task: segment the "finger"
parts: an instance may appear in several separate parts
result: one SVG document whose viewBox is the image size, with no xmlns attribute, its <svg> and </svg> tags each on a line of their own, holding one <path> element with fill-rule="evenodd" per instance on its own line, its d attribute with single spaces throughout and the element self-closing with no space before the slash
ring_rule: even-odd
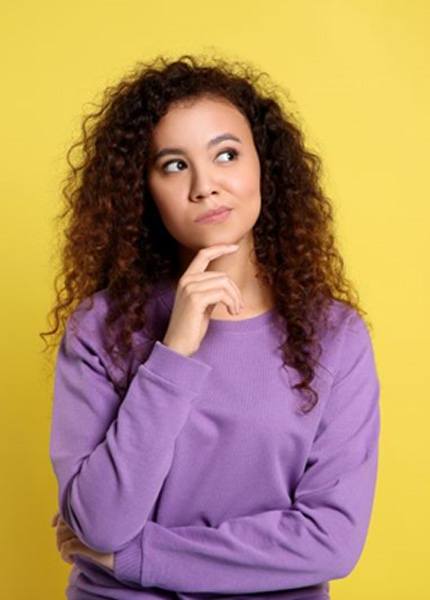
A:
<svg viewBox="0 0 430 600">
<path fill-rule="evenodd" d="M 225 273 L 217 271 L 205 271 L 199 274 L 197 278 L 192 281 L 197 283 L 206 281 L 210 282 L 212 279 L 216 279 L 220 277 L 225 277 Z M 244 303 L 241 291 L 233 279 L 229 278 L 229 281 L 236 291 L 237 298 L 238 302 L 238 305 L 244 306 Z"/>
<path fill-rule="evenodd" d="M 76 532 L 64 521 L 60 520 L 57 526 L 57 532 L 61 535 L 68 535 L 66 536 L 72 535 L 76 536 Z"/>
<path fill-rule="evenodd" d="M 210 261 L 226 253 L 230 253 L 238 249 L 238 244 L 224 244 L 214 246 L 206 247 L 199 251 L 190 263 L 188 267 L 184 273 L 199 273 L 205 271 Z"/>
<path fill-rule="evenodd" d="M 64 520 L 60 519 L 57 525 L 58 528 L 63 530 L 67 529 L 75 533 L 74 531 Z"/>
<path fill-rule="evenodd" d="M 59 516 L 59 512 L 57 512 L 54 516 L 51 521 L 51 526 L 56 526 L 60 515 Z"/>
<path fill-rule="evenodd" d="M 211 289 L 205 292 L 204 295 L 199 292 L 197 294 L 198 302 L 205 306 L 203 306 L 202 310 L 207 310 L 208 306 L 214 305 L 220 302 L 224 303 L 226 307 L 231 313 L 231 314 L 235 314 L 236 310 L 235 305 L 235 301 L 229 292 L 222 288 L 214 288 L 216 289 Z"/>
<path fill-rule="evenodd" d="M 245 304 L 243 298 L 242 293 L 240 289 L 234 280 L 230 279 L 231 283 L 235 289 L 236 293 L 236 296 L 240 307 L 244 308 Z"/>
<path fill-rule="evenodd" d="M 57 528 L 57 532 L 56 539 L 57 549 L 59 550 L 61 549 L 61 545 L 71 539 L 75 538 L 77 539 L 73 532 L 65 530 L 58 530 Z"/>
<path fill-rule="evenodd" d="M 62 543 L 59 549 L 61 557 L 64 561 L 70 564 L 71 562 L 71 555 L 70 557 L 71 548 L 68 542 L 63 542 L 65 543 Z"/>
<path fill-rule="evenodd" d="M 68 540 L 61 545 L 60 552 L 61 556 L 64 560 L 70 564 L 74 564 L 74 555 L 78 552 L 85 555 L 85 549 L 77 538 L 73 538 Z"/>
<path fill-rule="evenodd" d="M 231 314 L 238 314 L 240 310 L 241 300 L 236 291 L 237 287 L 231 279 L 224 274 L 217 274 L 216 277 L 207 278 L 187 284 L 192 291 L 195 287 L 197 293 L 201 293 L 205 292 L 206 299 L 209 299 L 208 292 L 218 289 L 218 290 L 223 289 L 227 294 L 223 294 L 223 299 L 218 300 L 225 303 L 227 308 Z M 214 288 L 217 283 L 218 287 Z"/>
</svg>

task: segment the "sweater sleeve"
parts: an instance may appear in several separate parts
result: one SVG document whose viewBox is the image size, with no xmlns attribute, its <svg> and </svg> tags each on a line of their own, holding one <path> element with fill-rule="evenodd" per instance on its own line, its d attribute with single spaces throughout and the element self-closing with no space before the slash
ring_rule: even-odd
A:
<svg viewBox="0 0 430 600">
<path fill-rule="evenodd" d="M 380 387 L 370 338 L 366 327 L 361 318 L 346 328 L 341 351 L 341 363 L 336 370 L 332 387 L 313 441 L 306 468 L 295 489 L 294 500 L 290 506 L 225 520 L 216 526 L 183 526 L 166 528 L 150 520 L 131 542 L 114 555 L 114 572 L 117 577 L 136 582 L 144 587 L 153 586 L 192 593 L 207 592 L 235 594 L 259 592 L 308 586 L 343 577 L 350 573 L 360 557 L 368 530 L 375 491 L 380 423 L 379 394 Z"/>
<path fill-rule="evenodd" d="M 208 364 L 192 357 L 180 354 L 157 340 L 145 362 L 139 365 L 125 395 L 121 400 L 106 367 L 106 359 L 95 345 L 92 335 L 73 333 L 68 323 L 61 341 L 56 361 L 50 444 L 50 458 L 58 483 L 58 503 L 61 515 L 83 543 L 96 551 L 108 553 L 113 552 L 135 537 L 147 520 L 171 465 L 176 438 L 186 421 L 194 399 L 202 387 L 212 367 Z"/>
</svg>

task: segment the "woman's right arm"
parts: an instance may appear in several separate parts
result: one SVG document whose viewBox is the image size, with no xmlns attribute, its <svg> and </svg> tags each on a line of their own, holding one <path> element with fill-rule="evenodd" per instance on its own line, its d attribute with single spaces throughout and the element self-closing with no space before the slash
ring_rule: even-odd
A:
<svg viewBox="0 0 430 600">
<path fill-rule="evenodd" d="M 200 249 L 180 279 L 164 342 L 156 341 L 144 364 L 140 364 L 124 398 L 120 400 L 97 347 L 97 324 L 89 322 L 95 313 L 84 315 L 76 334 L 68 321 L 57 356 L 50 447 L 50 457 L 59 485 L 59 508 L 63 518 L 83 543 L 98 552 L 114 553 L 135 537 L 146 523 L 172 463 L 175 441 L 186 421 L 194 398 L 198 395 L 212 367 L 208 364 L 191 356 L 199 347 L 208 327 L 211 311 L 218 302 L 223 302 L 233 314 L 239 311 L 241 296 L 237 285 L 224 273 L 206 271 L 210 262 L 223 254 L 237 250 L 238 246 L 223 244 Z"/>
<path fill-rule="evenodd" d="M 68 324 L 57 354 L 50 440 L 50 457 L 58 482 L 58 503 L 62 516 L 83 543 L 100 552 L 114 552 L 137 535 L 144 525 L 156 500 L 172 462 L 175 441 L 186 421 L 194 398 L 200 391 L 212 367 L 190 356 L 184 356 L 157 340 L 146 361 L 138 367 L 124 398 L 120 399 L 89 335 L 74 334 Z"/>
</svg>

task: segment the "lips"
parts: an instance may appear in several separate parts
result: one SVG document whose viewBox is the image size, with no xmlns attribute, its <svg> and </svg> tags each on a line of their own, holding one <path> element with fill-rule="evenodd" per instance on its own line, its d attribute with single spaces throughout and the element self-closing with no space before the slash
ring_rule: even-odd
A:
<svg viewBox="0 0 430 600">
<path fill-rule="evenodd" d="M 221 206 L 216 209 L 208 211 L 196 218 L 195 221 L 198 222 L 206 220 L 216 215 L 218 215 L 222 214 L 231 210 L 229 207 L 225 206 Z"/>
</svg>

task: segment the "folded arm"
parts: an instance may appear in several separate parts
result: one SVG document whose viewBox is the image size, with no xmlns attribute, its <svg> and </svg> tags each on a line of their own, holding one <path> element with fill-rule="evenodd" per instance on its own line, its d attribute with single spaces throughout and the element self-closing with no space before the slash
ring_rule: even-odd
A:
<svg viewBox="0 0 430 600">
<path fill-rule="evenodd" d="M 118 396 L 94 337 L 84 326 L 75 334 L 68 324 L 57 354 L 50 445 L 50 457 L 58 482 L 59 509 L 63 518 L 85 545 L 97 551 L 108 553 L 116 551 L 137 535 L 150 514 L 172 462 L 175 441 L 186 421 L 194 399 L 211 369 L 209 365 L 194 358 L 180 355 L 157 340 L 145 363 L 140 364 L 123 400 Z"/>
<path fill-rule="evenodd" d="M 213 527 L 197 526 L 166 527 L 149 520 L 138 534 L 120 550 L 115 553 L 114 572 L 119 579 L 137 583 L 144 587 L 154 586 L 177 591 L 239 594 L 307 586 L 346 576 L 355 567 L 364 546 L 370 519 L 376 481 L 380 422 L 379 399 L 379 382 L 370 338 L 364 323 L 359 319 L 349 325 L 344 338 L 341 362 L 315 437 L 305 471 L 296 487 L 292 506 L 229 519 Z"/>
</svg>

